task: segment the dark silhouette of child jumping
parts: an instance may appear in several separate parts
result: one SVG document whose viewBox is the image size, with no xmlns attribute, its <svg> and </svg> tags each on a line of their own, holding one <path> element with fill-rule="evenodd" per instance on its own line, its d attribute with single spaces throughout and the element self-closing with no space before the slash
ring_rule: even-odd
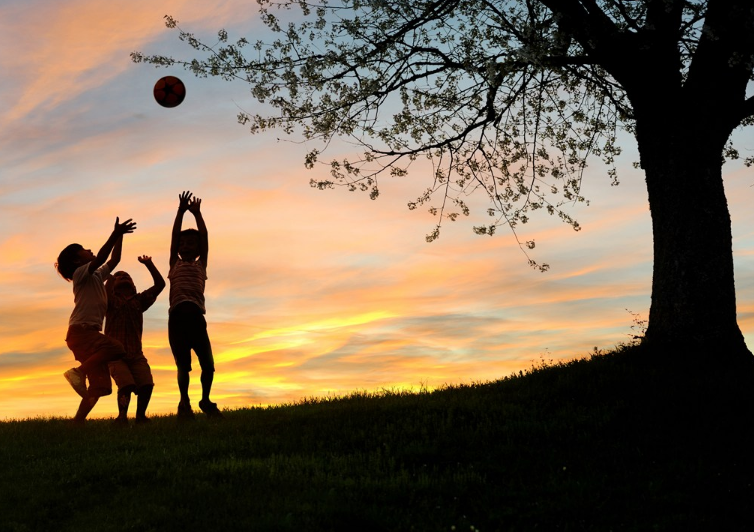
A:
<svg viewBox="0 0 754 532">
<path fill-rule="evenodd" d="M 105 334 L 123 344 L 126 353 L 124 357 L 109 364 L 109 371 L 118 388 L 117 399 L 119 413 L 115 424 L 128 425 L 127 415 L 132 393 L 137 394 L 137 404 L 135 422 L 141 424 L 149 421 L 146 414 L 154 386 L 154 382 L 150 366 L 143 352 L 142 344 L 143 324 L 143 313 L 152 306 L 167 284 L 149 256 L 138 256 L 138 261 L 145 265 L 153 278 L 153 286 L 138 293 L 130 275 L 124 271 L 115 272 L 105 283 L 108 297 L 108 304 L 105 325 Z"/>
<path fill-rule="evenodd" d="M 62 277 L 73 284 L 74 308 L 69 320 L 66 343 L 80 365 L 65 372 L 64 377 L 82 398 L 73 422 L 83 423 L 101 396 L 112 394 L 108 364 L 125 356 L 125 349 L 121 343 L 101 333 L 107 306 L 105 280 L 121 259 L 123 235 L 135 231 L 136 223 L 129 219 L 122 223 L 116 218 L 113 231 L 96 256 L 88 249 L 79 244 L 70 244 L 59 254 L 55 267 Z M 88 377 L 89 388 L 85 385 Z"/>
<path fill-rule="evenodd" d="M 179 196 L 179 205 L 172 231 L 168 277 L 170 281 L 168 331 L 170 344 L 177 368 L 177 380 L 180 396 L 177 414 L 180 420 L 193 419 L 194 415 L 190 402 L 189 391 L 191 364 L 191 350 L 195 350 L 201 369 L 202 398 L 199 403 L 199 407 L 208 417 L 219 418 L 223 417 L 216 403 L 210 402 L 210 395 L 215 369 L 211 346 L 207 330 L 204 290 L 207 278 L 208 236 L 207 228 L 200 209 L 202 200 L 192 196 L 192 192 L 184 191 Z M 192 212 L 198 228 L 181 230 L 183 218 L 186 211 Z"/>
</svg>

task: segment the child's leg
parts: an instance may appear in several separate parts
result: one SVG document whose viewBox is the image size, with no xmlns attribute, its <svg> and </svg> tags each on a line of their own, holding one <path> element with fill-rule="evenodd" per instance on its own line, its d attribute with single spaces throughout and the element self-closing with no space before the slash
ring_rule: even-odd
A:
<svg viewBox="0 0 754 532">
<path fill-rule="evenodd" d="M 208 371 L 202 370 L 200 379 L 202 387 L 202 401 L 209 401 L 211 389 L 213 381 L 214 374 L 214 370 Z"/>
<path fill-rule="evenodd" d="M 127 420 L 127 414 L 130 403 L 132 393 L 136 390 L 135 386 L 131 385 L 118 389 L 117 396 L 117 400 L 119 413 L 118 418 L 123 421 Z"/>
<path fill-rule="evenodd" d="M 84 330 L 72 337 L 69 328 L 69 335 L 67 341 L 77 360 L 81 361 L 81 365 L 78 369 L 88 375 L 93 368 L 100 366 L 106 366 L 110 362 L 120 359 L 126 354 L 123 345 L 119 342 L 97 331 L 88 330 Z"/>
<path fill-rule="evenodd" d="M 189 405 L 189 391 L 191 364 L 191 335 L 192 324 L 186 320 L 185 314 L 178 312 L 172 312 L 169 318 L 168 327 L 169 342 L 173 354 L 177 369 L 177 382 L 179 390 L 181 403 Z"/>
<path fill-rule="evenodd" d="M 88 391 L 88 397 L 93 398 L 94 402 L 90 404 L 92 408 L 99 398 L 112 394 L 112 384 L 107 365 L 100 365 L 92 368 L 87 377 L 89 382 Z"/>
<path fill-rule="evenodd" d="M 193 419 L 194 415 L 188 393 L 189 389 L 191 366 L 191 340 L 193 324 L 191 318 L 191 313 L 186 311 L 185 303 L 172 311 L 168 320 L 168 338 L 177 370 L 176 376 L 178 383 L 178 391 L 182 397 L 178 405 L 178 419 Z"/>
<path fill-rule="evenodd" d="M 195 345 L 195 349 L 201 368 L 201 375 L 200 379 L 202 387 L 202 401 L 209 401 L 215 371 L 214 362 L 211 345 L 205 328 L 204 333 L 199 335 L 199 339 Z"/>
<path fill-rule="evenodd" d="M 76 414 L 72 421 L 78 423 L 83 423 L 88 415 L 96 404 L 99 398 L 100 397 L 91 397 L 87 398 L 82 398 Z"/>
<path fill-rule="evenodd" d="M 190 379 L 189 375 L 190 371 L 185 368 L 179 367 L 177 371 L 177 381 L 180 394 L 180 401 L 178 405 L 177 414 L 179 420 L 191 420 L 195 418 L 190 402 L 188 392 Z"/>
<path fill-rule="evenodd" d="M 196 351 L 201 367 L 202 399 L 199 403 L 199 407 L 208 417 L 217 418 L 223 418 L 222 414 L 219 410 L 216 403 L 211 402 L 210 395 L 215 370 L 213 357 L 210 343 L 205 328 L 204 333 L 196 346 Z"/>
<path fill-rule="evenodd" d="M 149 363 L 142 353 L 141 355 L 129 360 L 129 365 L 136 387 L 135 392 L 137 396 L 136 421 L 142 422 L 147 420 L 146 411 L 149 404 L 154 386 L 154 382 Z"/>
<path fill-rule="evenodd" d="M 127 421 L 127 414 L 131 399 L 131 395 L 137 388 L 129 363 L 130 359 L 127 357 L 108 363 L 109 374 L 115 382 L 118 390 L 117 395 L 117 401 L 119 414 L 117 420 L 122 423 Z"/>
<path fill-rule="evenodd" d="M 137 420 L 141 420 L 146 419 L 146 413 L 151 397 L 154 385 L 147 385 L 138 389 L 137 396 L 137 403 L 136 416 Z"/>
<path fill-rule="evenodd" d="M 207 331 L 206 321 L 202 315 L 198 315 L 197 322 L 194 331 L 192 346 L 198 358 L 201 369 L 202 401 L 209 402 L 215 369 L 211 343 Z"/>
<path fill-rule="evenodd" d="M 89 376 L 91 385 L 91 375 L 101 373 L 100 369 L 104 368 L 104 372 L 107 373 L 107 366 L 102 360 L 116 360 L 125 354 L 122 344 L 89 327 L 74 326 L 69 327 L 66 342 L 73 353 L 75 358 L 81 365 L 68 371 L 64 375 L 76 392 L 83 397 L 88 397 L 86 386 L 86 377 Z M 109 389 L 109 375 L 107 375 L 107 386 L 101 385 L 101 387 Z M 107 393 L 97 394 L 98 397 Z"/>
<path fill-rule="evenodd" d="M 190 381 L 190 371 L 182 368 L 177 368 L 177 382 L 180 395 L 180 401 L 182 402 L 189 403 L 190 399 L 188 394 Z"/>
<path fill-rule="evenodd" d="M 81 365 L 79 369 L 87 374 L 95 367 L 105 365 L 121 358 L 125 355 L 122 345 L 119 349 L 117 346 L 111 346 L 107 348 L 99 350 L 85 361 Z"/>
</svg>

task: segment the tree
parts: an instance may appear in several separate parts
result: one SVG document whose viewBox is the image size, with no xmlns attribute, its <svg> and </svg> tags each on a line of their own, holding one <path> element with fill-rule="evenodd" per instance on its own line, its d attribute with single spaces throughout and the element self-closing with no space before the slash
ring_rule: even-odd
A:
<svg viewBox="0 0 754 532">
<path fill-rule="evenodd" d="M 258 0 L 263 21 L 279 36 L 273 43 L 230 41 L 224 30 L 212 47 L 179 28 L 171 16 L 165 19 L 203 58 L 186 61 L 135 52 L 132 60 L 160 65 L 182 64 L 197 75 L 247 81 L 255 98 L 279 110 L 278 116 L 240 114 L 238 119 L 254 132 L 278 128 L 292 134 L 299 126 L 305 139 L 329 143 L 335 136 L 350 139 L 363 149 L 357 160 L 330 161 L 330 178 L 311 182 L 320 189 L 341 185 L 379 195 L 378 181 L 383 175 L 404 176 L 413 161 L 426 156 L 433 164 L 432 184 L 409 208 L 428 204 L 440 221 L 426 239 L 437 239 L 442 221 L 469 213 L 465 198 L 472 192 L 487 193 L 491 224 L 473 229 L 480 234 L 492 234 L 502 225 L 514 231 L 536 210 L 556 215 L 578 231 L 579 225 L 565 210 L 570 203 L 584 201 L 580 185 L 588 157 L 599 157 L 607 164 L 609 177 L 617 184 L 613 158 L 621 152 L 615 138 L 621 129 L 635 135 L 647 185 L 654 237 L 652 299 L 645 342 L 667 352 L 714 351 L 719 361 L 751 359 L 737 322 L 730 218 L 723 186 L 723 157 L 738 157 L 729 140 L 734 129 L 753 124 L 754 98 L 746 96 L 754 69 L 754 7 L 749 0 L 324 0 Z M 306 165 L 312 168 L 321 153 L 316 149 L 307 154 Z M 533 247 L 533 242 L 520 243 L 523 249 Z M 292 18 L 286 26 L 280 15 Z"/>
</svg>

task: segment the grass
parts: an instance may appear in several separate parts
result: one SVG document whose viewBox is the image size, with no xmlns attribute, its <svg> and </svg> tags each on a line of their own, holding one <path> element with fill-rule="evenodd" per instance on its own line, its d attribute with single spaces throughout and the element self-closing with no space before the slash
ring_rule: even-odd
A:
<svg viewBox="0 0 754 532">
<path fill-rule="evenodd" d="M 0 422 L 0 531 L 190 531 L 195 530 L 332 531 L 493 531 L 754 530 L 751 508 L 754 498 L 754 374 L 669 362 L 662 364 L 642 347 L 623 347 L 570 363 L 542 364 L 531 371 L 497 381 L 417 393 L 355 393 L 346 397 L 306 400 L 296 404 L 228 411 L 224 421 L 213 422 L 200 415 L 195 422 L 180 423 L 172 416 L 158 417 L 149 425 L 121 429 L 102 419 L 77 428 L 61 418 Z"/>
</svg>

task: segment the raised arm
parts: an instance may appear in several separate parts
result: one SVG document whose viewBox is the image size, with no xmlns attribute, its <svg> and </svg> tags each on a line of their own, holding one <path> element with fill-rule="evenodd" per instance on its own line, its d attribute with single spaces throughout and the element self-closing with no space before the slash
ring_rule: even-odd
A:
<svg viewBox="0 0 754 532">
<path fill-rule="evenodd" d="M 191 199 L 192 195 L 190 191 L 184 191 L 179 196 L 179 204 L 178 209 L 172 230 L 169 264 L 171 268 L 178 259 L 178 253 L 180 242 L 180 236 L 184 214 L 189 207 L 189 203 Z"/>
<path fill-rule="evenodd" d="M 165 287 L 166 283 L 159 271 L 154 264 L 150 256 L 143 255 L 143 256 L 138 257 L 138 261 L 146 266 L 152 277 L 153 281 L 154 296 L 156 297 Z"/>
<path fill-rule="evenodd" d="M 124 234 L 133 232 L 136 228 L 136 223 L 129 219 L 122 223 L 118 222 L 120 218 L 116 217 L 114 228 L 108 239 L 99 251 L 94 260 L 89 263 L 89 274 L 93 273 L 106 262 L 110 253 L 115 251 L 116 244 L 118 248 L 117 255 L 117 259 L 113 265 L 111 260 L 111 270 L 120 260 L 120 251 L 122 243 L 122 238 Z M 115 258 L 115 252 L 113 258 Z"/>
<path fill-rule="evenodd" d="M 111 252 L 110 258 L 106 263 L 108 266 L 110 272 L 113 272 L 120 261 L 122 256 L 123 235 L 120 235 L 120 237 L 116 239 Z"/>
<path fill-rule="evenodd" d="M 206 225 L 201 212 L 201 198 L 194 197 L 189 203 L 188 210 L 194 215 L 199 233 L 199 259 L 203 264 L 205 268 L 207 267 L 208 257 L 208 233 Z"/>
</svg>

